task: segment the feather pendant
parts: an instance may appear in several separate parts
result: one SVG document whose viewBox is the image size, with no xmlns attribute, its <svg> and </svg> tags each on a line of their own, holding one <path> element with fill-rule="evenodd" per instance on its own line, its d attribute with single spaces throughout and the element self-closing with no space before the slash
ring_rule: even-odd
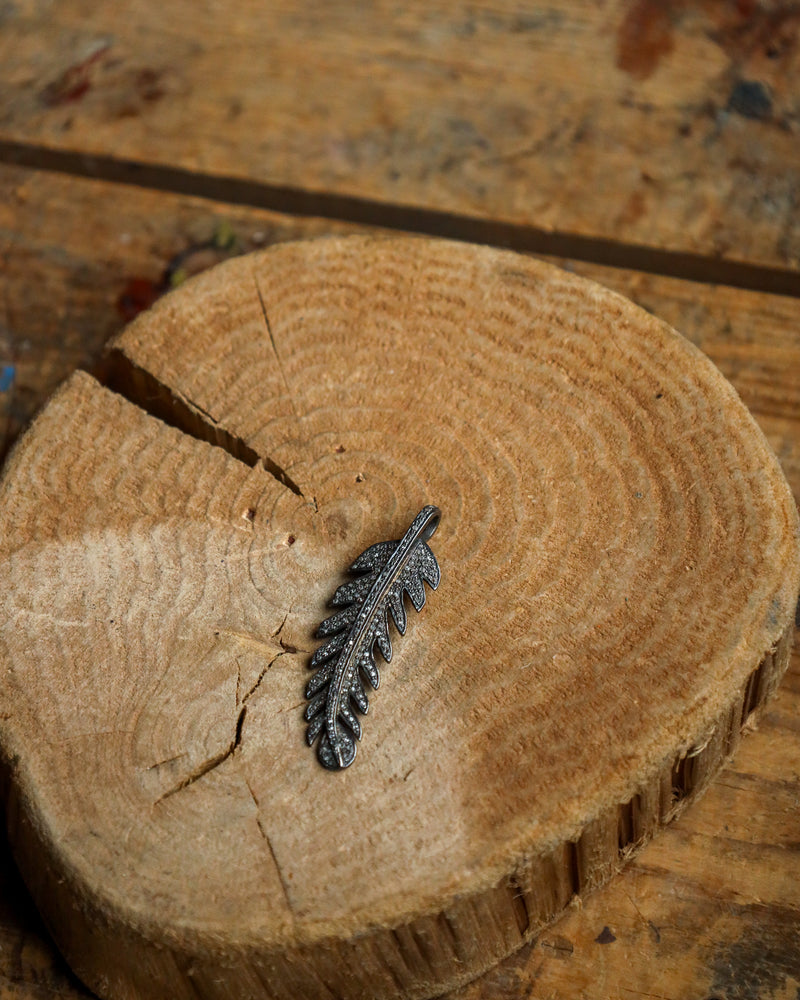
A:
<svg viewBox="0 0 800 1000">
<path fill-rule="evenodd" d="M 361 740 L 361 726 L 355 710 L 366 715 L 369 705 L 363 680 L 367 680 L 374 689 L 379 688 L 380 676 L 375 660 L 374 647 L 378 647 L 387 663 L 393 658 L 388 619 L 390 614 L 399 634 L 405 635 L 407 623 L 404 595 L 408 595 L 415 609 L 420 612 L 425 603 L 424 581 L 435 590 L 440 582 L 440 569 L 433 553 L 426 543 L 438 526 L 441 514 L 436 506 L 426 506 L 418 514 L 401 540 L 376 543 L 365 550 L 349 568 L 356 578 L 338 587 L 330 603 L 337 611 L 321 623 L 316 636 L 327 641 L 315 651 L 310 666 L 317 671 L 307 684 L 305 718 L 308 723 L 307 740 L 310 746 L 319 738 L 318 759 L 329 770 L 340 770 L 350 765 L 356 756 L 356 740 Z"/>
</svg>

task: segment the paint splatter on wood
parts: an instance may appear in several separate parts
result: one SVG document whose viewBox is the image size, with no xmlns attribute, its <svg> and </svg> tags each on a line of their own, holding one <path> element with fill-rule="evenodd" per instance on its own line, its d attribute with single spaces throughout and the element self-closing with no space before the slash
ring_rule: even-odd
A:
<svg viewBox="0 0 800 1000">
<path fill-rule="evenodd" d="M 43 103 L 49 107 L 56 107 L 80 101 L 90 90 L 93 85 L 94 75 L 110 46 L 105 44 L 87 57 L 64 70 L 57 78 L 48 83 L 42 92 L 41 96 Z"/>
<path fill-rule="evenodd" d="M 674 42 L 670 6 L 657 0 L 636 0 L 619 27 L 617 38 L 616 66 L 638 80 L 647 79 L 655 72 L 661 59 L 673 50 Z"/>
</svg>

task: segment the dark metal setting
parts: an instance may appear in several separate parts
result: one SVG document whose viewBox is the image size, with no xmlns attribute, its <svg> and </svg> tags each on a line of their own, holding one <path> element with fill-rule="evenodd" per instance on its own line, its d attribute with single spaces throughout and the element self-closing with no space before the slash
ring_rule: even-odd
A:
<svg viewBox="0 0 800 1000">
<path fill-rule="evenodd" d="M 362 676 L 377 690 L 380 677 L 373 650 L 376 643 L 387 663 L 391 661 L 392 651 L 388 620 L 389 612 L 400 635 L 405 635 L 407 620 L 403 597 L 407 593 L 417 613 L 423 608 L 426 599 L 424 581 L 435 590 L 440 583 L 440 570 L 434 554 L 426 543 L 436 531 L 441 515 L 439 508 L 429 505 L 421 510 L 401 540 L 376 543 L 365 550 L 349 568 L 358 577 L 337 588 L 330 604 L 340 609 L 321 623 L 316 637 L 328 639 L 314 654 L 310 666 L 317 671 L 307 685 L 305 718 L 308 722 L 307 739 L 310 746 L 321 736 L 316 754 L 323 766 L 331 770 L 340 770 L 349 766 L 356 757 L 356 741 L 361 739 L 361 727 L 356 711 L 366 715 L 369 705 Z"/>
</svg>

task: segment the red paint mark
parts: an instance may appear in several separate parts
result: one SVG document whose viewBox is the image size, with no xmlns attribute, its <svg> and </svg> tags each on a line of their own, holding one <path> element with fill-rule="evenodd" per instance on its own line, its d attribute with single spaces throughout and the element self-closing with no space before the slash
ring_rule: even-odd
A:
<svg viewBox="0 0 800 1000">
<path fill-rule="evenodd" d="M 139 71 L 135 80 L 135 84 L 137 92 L 143 101 L 150 103 L 157 101 L 164 96 L 165 90 L 162 84 L 163 72 L 148 68 Z"/>
<path fill-rule="evenodd" d="M 670 9 L 670 4 L 659 0 L 635 0 L 618 29 L 616 66 L 640 81 L 646 79 L 654 73 L 661 58 L 673 50 L 674 42 Z"/>
<path fill-rule="evenodd" d="M 142 312 L 149 308 L 161 295 L 164 287 L 148 279 L 139 277 L 134 277 L 129 280 L 116 300 L 117 310 L 125 321 L 129 322 Z"/>
<path fill-rule="evenodd" d="M 630 195 L 618 219 L 618 224 L 622 226 L 629 227 L 635 225 L 645 213 L 646 209 L 645 197 L 641 189 L 636 189 Z"/>
<path fill-rule="evenodd" d="M 42 92 L 41 99 L 48 107 L 55 107 L 79 101 L 88 93 L 92 85 L 92 76 L 93 70 L 111 46 L 105 45 L 86 59 L 69 67 L 56 79 L 48 84 Z"/>
</svg>

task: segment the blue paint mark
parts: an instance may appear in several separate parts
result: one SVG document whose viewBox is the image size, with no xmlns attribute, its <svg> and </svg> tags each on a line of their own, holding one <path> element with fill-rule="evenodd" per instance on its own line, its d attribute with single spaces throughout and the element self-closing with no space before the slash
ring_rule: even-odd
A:
<svg viewBox="0 0 800 1000">
<path fill-rule="evenodd" d="M 13 385 L 15 378 L 15 365 L 7 365 L 2 368 L 2 372 L 0 372 L 0 392 L 7 392 Z"/>
</svg>

